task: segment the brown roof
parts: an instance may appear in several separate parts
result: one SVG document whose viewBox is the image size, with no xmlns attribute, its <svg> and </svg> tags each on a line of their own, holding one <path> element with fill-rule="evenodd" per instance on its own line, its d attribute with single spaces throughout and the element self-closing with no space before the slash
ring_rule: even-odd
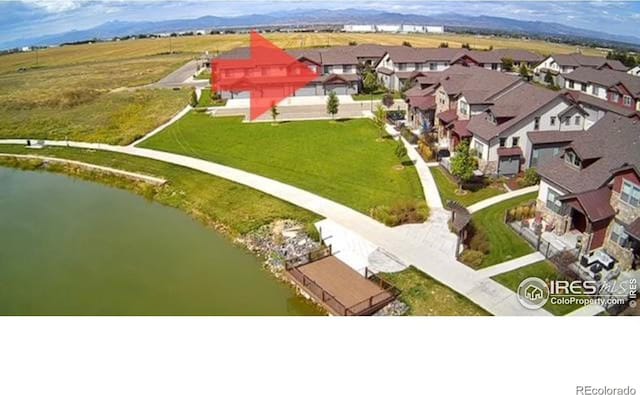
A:
<svg viewBox="0 0 640 395">
<path fill-rule="evenodd" d="M 444 122 L 445 123 L 449 123 L 457 119 L 457 114 L 456 109 L 451 109 L 445 111 L 438 114 L 438 118 Z"/>
<path fill-rule="evenodd" d="M 459 55 L 459 57 L 466 55 L 475 61 L 482 64 L 493 63 L 501 63 L 503 58 L 509 58 L 518 63 L 522 62 L 533 63 L 539 63 L 544 59 L 539 55 L 529 51 L 516 49 L 495 49 L 497 50 L 485 51 L 468 51 Z"/>
<path fill-rule="evenodd" d="M 579 68 L 562 76 L 566 79 L 581 82 L 594 83 L 609 88 L 622 84 L 635 97 L 640 97 L 640 78 L 634 76 L 625 72 L 618 71 L 607 69 L 597 69 L 585 67 L 579 67 Z"/>
<path fill-rule="evenodd" d="M 499 157 L 514 156 L 522 156 L 522 151 L 520 147 L 502 147 L 497 149 L 497 153 Z"/>
<path fill-rule="evenodd" d="M 640 240 L 640 218 L 637 218 L 627 227 L 626 232 L 633 237 L 639 240 Z"/>
<path fill-rule="evenodd" d="M 386 51 L 389 55 L 390 59 L 395 63 L 422 63 L 432 61 L 439 61 L 450 62 L 462 53 L 467 51 L 463 49 L 453 48 L 416 48 L 404 46 L 389 46 Z"/>
<path fill-rule="evenodd" d="M 610 204 L 611 191 L 607 186 L 594 190 L 589 191 L 574 195 L 565 196 L 560 198 L 562 200 L 576 199 L 584 210 L 584 212 L 591 222 L 595 222 L 613 217 L 616 213 Z"/>
<path fill-rule="evenodd" d="M 600 188 L 607 183 L 618 169 L 631 166 L 636 169 L 640 169 L 640 120 L 609 113 L 580 135 L 565 149 L 573 149 L 583 160 L 583 167 L 579 169 L 566 163 L 563 155 L 551 158 L 538 166 L 538 171 L 541 176 L 572 193 L 580 193 Z M 586 157 L 592 160 L 584 161 Z"/>
<path fill-rule="evenodd" d="M 453 132 L 457 134 L 458 136 L 462 138 L 467 137 L 471 137 L 472 135 L 467 128 L 467 124 L 470 122 L 467 120 L 457 120 L 453 122 Z"/>
<path fill-rule="evenodd" d="M 538 131 L 528 132 L 527 135 L 532 144 L 540 144 L 563 143 L 568 143 L 572 141 L 583 133 L 583 131 L 559 131 L 556 130 L 552 131 Z"/>
<path fill-rule="evenodd" d="M 634 109 L 616 104 L 587 94 L 579 91 L 565 90 L 560 91 L 563 94 L 571 100 L 576 102 L 584 106 L 585 104 L 592 107 L 617 114 L 627 117 L 631 117 L 638 114 Z"/>
<path fill-rule="evenodd" d="M 489 116 L 487 112 L 472 116 L 468 127 L 473 134 L 477 135 L 486 141 L 498 136 L 527 117 L 533 114 L 542 107 L 562 97 L 559 93 L 540 87 L 530 84 L 522 84 L 493 99 L 494 104 L 487 109 L 498 119 L 498 123 L 494 123 L 489 120 Z"/>
<path fill-rule="evenodd" d="M 459 95 L 463 95 L 470 104 L 475 104 L 490 103 L 492 98 L 496 95 L 504 91 L 521 83 L 520 77 L 478 67 L 467 67 L 459 65 L 454 65 L 440 73 L 439 83 L 447 94 L 455 96 Z"/>
<path fill-rule="evenodd" d="M 409 105 L 412 107 L 415 107 L 422 110 L 426 110 L 434 108 L 436 107 L 435 97 L 431 95 L 426 96 L 408 96 Z"/>
<path fill-rule="evenodd" d="M 596 68 L 601 68 L 606 65 L 615 70 L 626 71 L 627 69 L 622 63 L 616 60 L 610 60 L 603 57 L 591 56 L 580 54 L 557 54 L 551 56 L 559 66 L 570 66 L 575 67 L 582 66 Z"/>
</svg>

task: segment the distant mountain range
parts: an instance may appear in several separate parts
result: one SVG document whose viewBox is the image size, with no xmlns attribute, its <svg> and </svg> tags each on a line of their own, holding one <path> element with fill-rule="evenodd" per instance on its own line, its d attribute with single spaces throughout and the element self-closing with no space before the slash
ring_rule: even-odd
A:
<svg viewBox="0 0 640 395">
<path fill-rule="evenodd" d="M 195 19 L 182 19 L 153 22 L 137 21 L 111 21 L 86 30 L 75 30 L 63 33 L 23 39 L 0 43 L 1 47 L 8 48 L 36 45 L 50 45 L 94 39 L 110 39 L 118 36 L 226 28 L 298 25 L 345 24 L 401 24 L 443 25 L 446 27 L 459 29 L 464 28 L 527 34 L 545 37 L 568 38 L 583 37 L 594 41 L 623 43 L 640 45 L 640 37 L 613 34 L 571 27 L 562 24 L 537 21 L 527 21 L 482 15 L 472 16 L 452 13 L 428 15 L 406 14 L 356 9 L 332 10 L 317 9 L 319 10 L 294 10 L 269 14 L 228 17 L 205 16 Z"/>
</svg>

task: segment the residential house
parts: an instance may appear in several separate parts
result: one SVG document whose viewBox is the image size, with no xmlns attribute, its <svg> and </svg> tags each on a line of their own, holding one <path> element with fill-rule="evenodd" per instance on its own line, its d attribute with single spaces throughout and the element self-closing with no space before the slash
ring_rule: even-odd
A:
<svg viewBox="0 0 640 395">
<path fill-rule="evenodd" d="M 640 111 L 640 77 L 636 77 L 624 72 L 607 69 L 596 69 L 584 67 L 580 67 L 565 75 L 564 74 L 565 88 L 569 90 L 580 91 L 588 95 L 594 96 L 606 101 L 638 111 Z"/>
<path fill-rule="evenodd" d="M 639 65 L 637 66 L 636 66 L 627 71 L 627 73 L 637 77 L 640 77 L 640 65 Z"/>
<path fill-rule="evenodd" d="M 576 247 L 583 253 L 603 248 L 618 261 L 624 269 L 637 268 L 640 263 L 640 120 L 609 113 L 587 131 L 579 134 L 563 149 L 561 155 L 550 158 L 537 166 L 541 181 L 536 205 L 549 229 L 571 248 Z"/>
<path fill-rule="evenodd" d="M 519 68 L 524 65 L 529 69 L 533 69 L 537 64 L 541 62 L 543 58 L 539 55 L 529 51 L 513 49 L 497 49 L 489 51 L 465 51 L 458 54 L 458 57 L 452 60 L 452 64 L 459 64 L 471 66 L 477 66 L 492 70 L 503 71 L 509 71 L 518 72 Z M 513 66 L 512 70 L 503 70 L 503 59 L 509 59 L 513 62 Z"/>
<path fill-rule="evenodd" d="M 538 82 L 544 82 L 547 74 L 551 75 L 554 85 L 563 86 L 564 82 L 562 78 L 563 74 L 569 73 L 580 67 L 585 67 L 597 69 L 610 69 L 618 71 L 626 71 L 627 69 L 620 61 L 616 60 L 607 59 L 603 57 L 582 55 L 584 54 L 575 53 L 573 54 L 558 54 L 549 56 L 537 65 L 534 69 L 534 80 Z"/>
<path fill-rule="evenodd" d="M 477 154 L 480 168 L 485 174 L 514 175 L 526 168 L 536 165 L 548 152 L 544 151 L 547 142 L 530 141 L 530 133 L 548 132 L 559 133 L 582 131 L 586 129 L 585 118 L 586 113 L 581 107 L 560 93 L 530 84 L 524 83 L 492 99 L 491 105 L 481 114 L 471 116 L 466 128 L 472 136 L 471 147 Z"/>
</svg>

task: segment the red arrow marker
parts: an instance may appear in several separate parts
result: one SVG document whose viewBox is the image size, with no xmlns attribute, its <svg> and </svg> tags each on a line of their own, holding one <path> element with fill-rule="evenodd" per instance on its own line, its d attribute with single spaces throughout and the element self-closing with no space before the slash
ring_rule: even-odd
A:
<svg viewBox="0 0 640 395">
<path fill-rule="evenodd" d="M 248 91 L 250 95 L 250 119 L 254 120 L 288 97 L 292 96 L 298 89 L 302 88 L 317 78 L 319 74 L 266 39 L 256 32 L 251 32 L 250 58 L 238 60 L 217 59 L 212 62 L 212 85 L 216 92 L 226 91 L 239 92 Z"/>
</svg>

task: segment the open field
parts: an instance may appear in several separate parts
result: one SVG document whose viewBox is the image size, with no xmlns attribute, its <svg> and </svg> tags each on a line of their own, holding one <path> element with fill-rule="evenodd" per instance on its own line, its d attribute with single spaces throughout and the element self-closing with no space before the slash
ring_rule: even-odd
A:
<svg viewBox="0 0 640 395">
<path fill-rule="evenodd" d="M 69 46 L 0 56 L 0 137 L 31 137 L 57 139 L 71 139 L 125 144 L 134 138 L 151 130 L 169 118 L 187 103 L 187 94 L 183 92 L 154 92 L 141 95 L 126 88 L 143 86 L 157 81 L 189 60 L 208 50 L 212 54 L 248 44 L 248 35 L 209 35 L 204 36 L 133 40 Z M 545 53 L 555 52 L 562 53 L 575 51 L 574 47 L 535 41 L 528 41 L 447 34 L 433 35 L 355 34 L 345 33 L 278 33 L 265 35 L 278 45 L 288 48 L 346 45 L 352 41 L 359 43 L 401 44 L 407 40 L 415 46 L 435 47 L 445 40 L 452 47 L 457 47 L 466 42 L 479 47 L 487 48 L 492 45 L 496 48 L 523 48 Z M 109 94 L 113 90 L 118 90 L 118 95 Z M 595 53 L 588 49 L 584 53 Z"/>
<path fill-rule="evenodd" d="M 410 307 L 409 314 L 419 316 L 484 316 L 491 315 L 465 297 L 459 294 L 413 267 L 409 268 L 397 273 L 380 273 L 380 276 L 391 283 L 402 291 L 400 299 Z"/>
<path fill-rule="evenodd" d="M 368 214 L 372 208 L 382 205 L 393 206 L 396 202 L 424 200 L 421 186 L 413 165 L 400 170 L 394 168 L 401 163 L 394 153 L 396 143 L 388 139 L 377 141 L 378 134 L 371 120 L 361 119 L 342 121 L 314 121 L 284 122 L 273 125 L 267 122 L 259 123 L 243 123 L 241 117 L 228 117 L 214 118 L 206 114 L 192 112 L 159 134 L 141 143 L 142 147 L 183 154 L 227 165 L 279 180 L 326 197 Z"/>
<path fill-rule="evenodd" d="M 128 180 L 111 185 L 131 190 L 163 204 L 183 210 L 192 216 L 235 237 L 255 229 L 276 219 L 293 219 L 309 225 L 320 219 L 317 215 L 268 195 L 236 183 L 193 170 L 153 160 L 115 153 L 60 147 L 50 147 L 35 151 L 22 146 L 0 145 L 0 152 L 9 153 L 39 155 L 70 159 L 164 178 L 168 180 L 167 184 L 161 187 L 153 187 L 139 188 L 139 183 L 133 183 Z M 87 177 L 91 180 L 102 181 L 112 179 L 117 181 L 117 177 L 102 177 L 97 178 Z M 78 171 L 70 173 L 79 176 L 96 174 Z"/>
<path fill-rule="evenodd" d="M 171 50 L 186 61 L 195 55 L 207 51 L 214 53 L 249 44 L 249 35 L 208 35 L 204 36 L 147 39 L 68 46 L 43 50 L 38 53 L 38 65 L 47 67 L 74 64 L 113 61 L 164 54 Z M 575 52 L 578 47 L 535 40 L 524 40 L 494 37 L 452 34 L 402 34 L 326 33 L 274 33 L 264 35 L 278 46 L 288 48 L 346 45 L 352 41 L 359 43 L 374 43 L 390 45 L 400 45 L 406 40 L 414 46 L 425 47 L 436 47 L 442 42 L 448 42 L 451 47 L 459 47 L 464 43 L 469 43 L 475 48 L 488 49 L 491 45 L 495 48 L 513 48 L 530 50 L 542 54 Z M 36 65 L 36 53 L 19 53 L 0 57 L 0 74 L 14 71 L 20 67 L 32 67 Z M 605 55 L 604 51 L 591 48 L 581 48 L 582 52 L 589 55 Z"/>
<path fill-rule="evenodd" d="M 432 167 L 430 169 L 438 188 L 439 193 L 444 203 L 454 200 L 465 206 L 469 206 L 473 204 L 491 197 L 504 193 L 506 191 L 493 186 L 488 186 L 475 191 L 467 191 L 467 193 L 463 195 L 459 195 L 456 193 L 457 187 L 456 183 L 452 181 L 444 169 L 437 167 Z"/>
<path fill-rule="evenodd" d="M 556 268 L 550 261 L 540 261 L 513 271 L 501 274 L 492 278 L 496 281 L 515 292 L 516 292 L 520 283 L 527 278 L 532 277 L 536 277 L 546 281 L 557 280 L 562 279 Z M 551 303 L 550 301 L 543 307 L 548 311 L 555 315 L 565 315 L 582 306 L 578 304 L 570 304 L 564 305 Z"/>
<path fill-rule="evenodd" d="M 504 216 L 506 211 L 510 208 L 535 199 L 537 193 L 534 192 L 514 198 L 492 205 L 473 214 L 472 219 L 474 226 L 482 232 L 486 234 L 490 250 L 489 254 L 484 257 L 482 265 L 475 268 L 477 269 L 490 266 L 534 252 L 533 248 L 504 222 Z"/>
</svg>

